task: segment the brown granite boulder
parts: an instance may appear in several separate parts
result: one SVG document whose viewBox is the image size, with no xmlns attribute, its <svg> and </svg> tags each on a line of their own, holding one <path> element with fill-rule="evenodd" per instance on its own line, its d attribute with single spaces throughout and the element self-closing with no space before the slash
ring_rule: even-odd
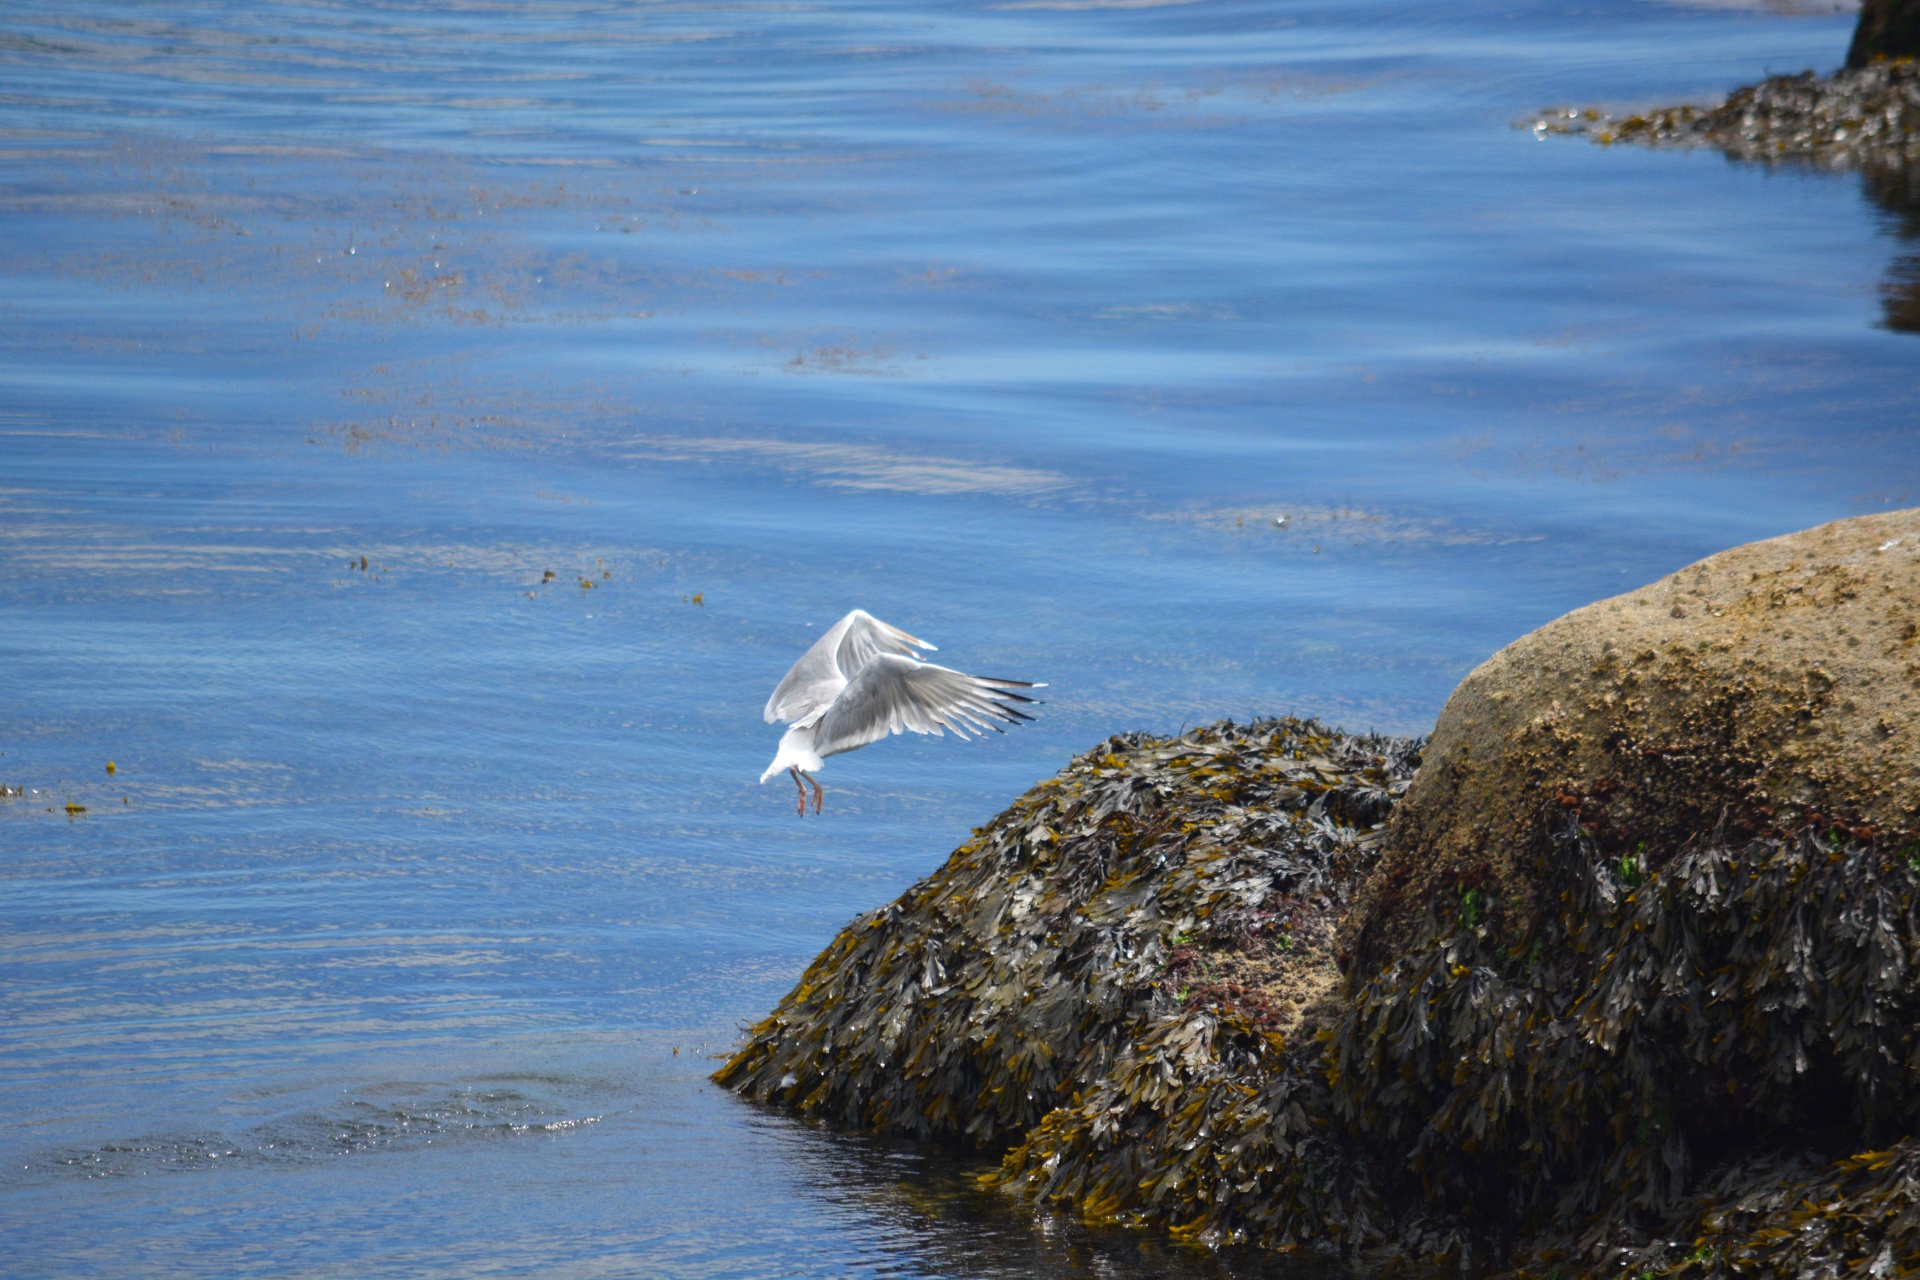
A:
<svg viewBox="0 0 1920 1280">
<path fill-rule="evenodd" d="M 1641 589 L 1578 609 L 1505 647 L 1463 680 L 1442 711 L 1415 783 L 1392 817 L 1380 863 L 1342 926 L 1339 949 L 1350 981 L 1363 982 L 1391 961 L 1430 913 L 1481 913 L 1514 946 L 1524 946 L 1545 904 L 1536 899 L 1551 815 L 1572 811 L 1603 853 L 1656 868 L 1696 835 L 1720 829 L 1729 836 L 1791 830 L 1814 822 L 1844 827 L 1859 837 L 1920 827 L 1920 508 L 1860 517 L 1724 551 Z"/>
</svg>

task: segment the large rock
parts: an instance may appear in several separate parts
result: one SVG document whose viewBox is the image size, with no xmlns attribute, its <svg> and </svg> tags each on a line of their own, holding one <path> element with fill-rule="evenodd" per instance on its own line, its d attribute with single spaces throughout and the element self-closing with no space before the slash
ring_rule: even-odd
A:
<svg viewBox="0 0 1920 1280">
<path fill-rule="evenodd" d="M 1864 67 L 1877 60 L 1920 57 L 1920 0 L 1864 0 L 1847 59 L 1847 67 Z"/>
<path fill-rule="evenodd" d="M 1847 520 L 1722 552 L 1639 590 L 1574 611 L 1506 647 L 1467 676 L 1444 707 L 1413 788 L 1394 814 L 1379 866 L 1343 926 L 1339 948 L 1351 980 L 1362 983 L 1393 959 L 1432 915 L 1484 914 L 1508 945 L 1526 946 L 1541 913 L 1550 814 L 1572 810 L 1603 855 L 1661 863 L 1690 837 L 1719 829 L 1727 837 L 1787 831 L 1810 822 L 1842 825 L 1859 836 L 1920 826 L 1920 510 L 1907 510 Z"/>
<path fill-rule="evenodd" d="M 713 1079 L 751 1098 L 861 1128 L 998 1149 L 1019 1142 L 1053 1109 L 1081 1097 L 1143 1036 L 1168 1026 L 1191 1058 L 1225 1021 L 1264 1054 L 1306 1032 L 1341 980 L 1331 956 L 1335 922 L 1372 864 L 1384 820 L 1418 765 L 1418 742 L 1341 733 L 1310 721 L 1288 719 L 1203 727 L 1175 738 L 1117 735 L 1028 791 L 896 902 L 861 916 L 839 934 Z"/>
<path fill-rule="evenodd" d="M 1521 1278 L 1738 1280 L 1758 1274 L 1875 1280 L 1920 1276 L 1920 797 L 1913 716 L 1920 689 L 1920 511 L 1854 520 L 1724 553 L 1643 590 L 1575 612 L 1509 647 L 1462 682 L 1420 764 L 1419 743 L 1352 737 L 1296 720 L 1214 726 L 1169 740 L 1121 734 L 1031 790 L 898 901 L 849 925 L 714 1078 L 748 1097 L 861 1127 L 1008 1149 L 994 1183 L 1028 1200 L 1205 1243 L 1253 1242 Z M 1328 961 L 1341 916 L 1352 960 L 1342 974 Z"/>
</svg>

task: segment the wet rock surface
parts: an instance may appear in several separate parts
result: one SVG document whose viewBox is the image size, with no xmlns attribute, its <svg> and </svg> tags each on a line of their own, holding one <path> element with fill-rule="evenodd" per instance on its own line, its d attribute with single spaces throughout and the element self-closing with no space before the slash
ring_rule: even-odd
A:
<svg viewBox="0 0 1920 1280">
<path fill-rule="evenodd" d="M 1920 0 L 1863 0 L 1854 36 L 1849 48 L 1846 65 L 1851 68 L 1865 67 L 1879 60 L 1920 57 Z"/>
<path fill-rule="evenodd" d="M 1219 1011 L 1278 1043 L 1314 1018 L 1339 980 L 1331 958 L 1334 927 L 1357 881 L 1371 868 L 1385 819 L 1419 762 L 1417 741 L 1339 733 L 1310 721 L 1280 720 L 1199 729 L 1175 739 L 1123 734 L 1076 758 L 1063 772 L 1030 790 L 897 901 L 850 923 L 714 1078 L 749 1097 L 874 1131 L 954 1139 L 994 1150 L 1020 1141 L 1047 1113 L 1099 1080 L 1127 1047 L 1157 1021 Z"/>
<path fill-rule="evenodd" d="M 1920 1120 L 1915 1014 L 1920 1014 L 1920 849 L 1908 838 L 1861 843 L 1834 832 L 1734 843 L 1699 839 L 1657 871 L 1598 859 L 1577 823 L 1563 819 L 1553 846 L 1558 905 L 1525 949 L 1500 945 L 1472 899 L 1430 919 L 1396 965 L 1360 988 L 1328 1034 L 1311 1044 L 1276 1046 L 1232 1013 L 1163 1021 L 1128 1047 L 1104 1078 L 1007 1156 L 997 1182 L 1036 1201 L 1068 1205 L 1097 1220 L 1156 1226 L 1196 1242 L 1234 1241 L 1527 1276 L 1909 1274 L 1920 1261 L 1920 1153 L 1909 1135 Z"/>
<path fill-rule="evenodd" d="M 845 930 L 716 1078 L 750 1096 L 865 1128 L 955 1139 L 1005 1153 L 991 1184 L 1027 1201 L 1202 1243 L 1235 1242 L 1526 1277 L 1905 1277 L 1920 1272 L 1920 754 L 1920 511 L 1859 518 L 1726 552 L 1634 593 L 1578 611 L 1505 649 L 1462 683 L 1428 743 L 1348 736 L 1305 721 L 1216 726 L 1178 739 L 1116 737 L 1030 792 L 897 902 Z"/>
<path fill-rule="evenodd" d="M 1543 806 L 1579 815 L 1607 856 L 1669 857 L 1684 838 L 1721 827 L 1734 837 L 1793 829 L 1808 821 L 1890 830 L 1911 824 L 1920 806 L 1920 509 L 1857 518 L 1722 552 L 1638 590 L 1576 610 L 1504 648 L 1463 680 L 1440 713 L 1424 769 L 1391 826 L 1380 867 L 1343 928 L 1342 946 L 1356 976 L 1364 979 L 1399 954 L 1431 903 L 1481 891 L 1493 923 L 1522 938 L 1542 907 Z"/>
</svg>

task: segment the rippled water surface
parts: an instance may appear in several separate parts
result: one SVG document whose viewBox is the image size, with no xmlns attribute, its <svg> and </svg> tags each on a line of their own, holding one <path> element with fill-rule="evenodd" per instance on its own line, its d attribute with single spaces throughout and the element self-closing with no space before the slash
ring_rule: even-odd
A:
<svg viewBox="0 0 1920 1280">
<path fill-rule="evenodd" d="M 1422 731 L 1465 670 L 1526 628 L 1726 545 L 1920 499 L 1920 339 L 1897 331 L 1912 228 L 1846 178 L 1533 136 L 1513 123 L 1553 103 L 1639 104 L 1709 96 L 1766 72 L 1838 63 L 1852 19 L 1817 5 L 1265 0 L 744 3 L 487 0 L 156 4 L 21 0 L 0 14 L 0 784 L 24 789 L 0 808 L 0 1272 L 19 1275 L 1209 1276 L 1304 1272 L 1021 1215 L 971 1191 L 968 1160 L 795 1126 L 706 1085 L 711 1061 L 849 917 L 898 893 L 1021 789 L 1110 732 L 1265 713 L 1315 713 L 1352 728 Z M 958 667 L 1051 682 L 1038 724 L 984 743 L 900 739 L 830 764 L 825 816 L 796 820 L 785 785 L 755 785 L 777 736 L 758 717 L 770 686 L 815 633 L 855 604 L 932 639 Z"/>
</svg>

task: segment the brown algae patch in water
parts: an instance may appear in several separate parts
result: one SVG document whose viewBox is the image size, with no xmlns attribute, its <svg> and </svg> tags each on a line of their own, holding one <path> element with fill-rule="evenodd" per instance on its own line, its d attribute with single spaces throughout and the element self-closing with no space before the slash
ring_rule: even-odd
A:
<svg viewBox="0 0 1920 1280">
<path fill-rule="evenodd" d="M 1315 544 L 1346 549 L 1428 546 L 1500 546 L 1541 540 L 1542 534 L 1518 534 L 1463 522 L 1347 505 L 1278 501 L 1263 505 L 1199 507 L 1145 513 L 1144 519 L 1160 524 L 1189 527 L 1228 534 L 1238 539 L 1260 539 L 1276 547 L 1302 551 Z"/>
</svg>

